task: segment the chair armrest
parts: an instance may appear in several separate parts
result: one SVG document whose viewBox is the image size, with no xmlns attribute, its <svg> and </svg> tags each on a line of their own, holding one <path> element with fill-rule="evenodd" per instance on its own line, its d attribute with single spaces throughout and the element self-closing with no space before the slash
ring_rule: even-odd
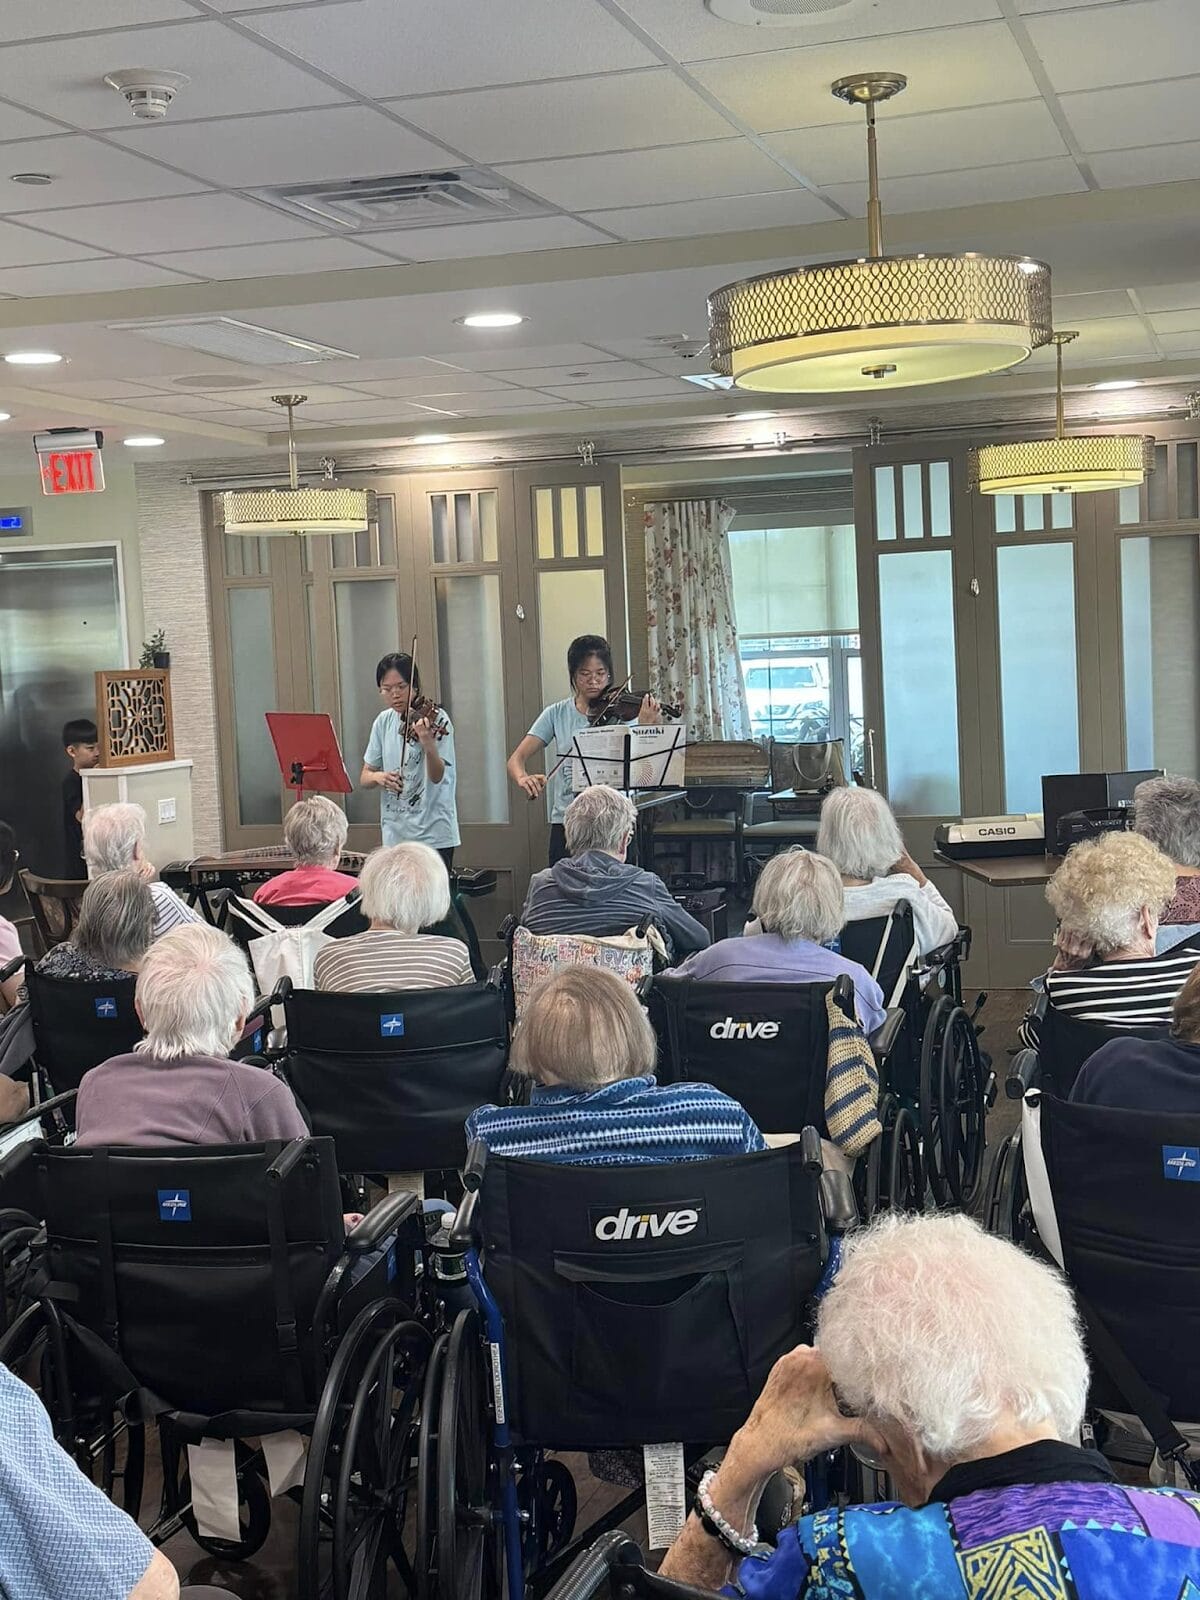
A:
<svg viewBox="0 0 1200 1600">
<path fill-rule="evenodd" d="M 1022 1100 L 1029 1091 L 1041 1087 L 1041 1071 L 1037 1050 L 1026 1048 L 1019 1051 L 1012 1060 L 1005 1082 L 1006 1098 L 1013 1100 Z"/>
<path fill-rule="evenodd" d="M 419 1198 L 414 1192 L 398 1190 L 390 1193 L 378 1201 L 346 1237 L 346 1249 L 353 1254 L 361 1254 L 373 1248 L 394 1232 L 406 1218 L 419 1210 L 421 1203 Z"/>
<path fill-rule="evenodd" d="M 819 1198 L 826 1231 L 830 1236 L 839 1237 L 853 1230 L 859 1222 L 858 1210 L 849 1174 L 838 1170 L 824 1169 L 819 1180 Z"/>
<path fill-rule="evenodd" d="M 907 1019 L 904 1011 L 900 1006 L 886 1009 L 884 1021 L 869 1035 L 868 1042 L 877 1064 L 882 1064 L 887 1060 L 894 1048 Z"/>
</svg>

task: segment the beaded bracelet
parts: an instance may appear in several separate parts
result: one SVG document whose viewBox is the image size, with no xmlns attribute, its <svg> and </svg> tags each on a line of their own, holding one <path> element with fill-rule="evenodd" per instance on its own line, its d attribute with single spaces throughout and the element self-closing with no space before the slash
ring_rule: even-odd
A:
<svg viewBox="0 0 1200 1600">
<path fill-rule="evenodd" d="M 694 1508 L 699 1519 L 707 1532 L 718 1539 L 731 1553 L 741 1556 L 752 1555 L 760 1543 L 757 1527 L 752 1525 L 749 1535 L 742 1535 L 724 1517 L 715 1506 L 709 1492 L 709 1486 L 718 1473 L 714 1467 L 704 1474 L 697 1489 Z"/>
</svg>

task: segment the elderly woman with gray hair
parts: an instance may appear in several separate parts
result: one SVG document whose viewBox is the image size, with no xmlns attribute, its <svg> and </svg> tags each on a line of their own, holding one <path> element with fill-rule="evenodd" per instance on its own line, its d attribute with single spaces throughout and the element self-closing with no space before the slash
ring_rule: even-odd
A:
<svg viewBox="0 0 1200 1600">
<path fill-rule="evenodd" d="M 1056 1271 L 960 1215 L 900 1216 L 890 1211 L 867 1229 L 847 1237 L 841 1270 L 819 1307 L 814 1347 L 799 1347 L 777 1362 L 750 1417 L 698 1490 L 695 1511 L 663 1562 L 661 1574 L 714 1592 L 733 1580 L 746 1600 L 820 1600 L 958 1596 L 1095 1600 L 1120 1595 L 1181 1595 L 1200 1579 L 1200 1527 L 1195 1498 L 1169 1489 L 1120 1488 L 1103 1456 L 1078 1444 L 1088 1390 L 1088 1362 L 1070 1291 Z M 844 1444 L 890 1474 L 901 1504 L 856 1505 L 819 1512 L 784 1528 L 775 1549 L 758 1543 L 754 1520 L 762 1490 L 775 1473 Z"/>
<path fill-rule="evenodd" d="M 828 983 L 845 973 L 854 985 L 858 1018 L 868 1035 L 881 1025 L 885 1017 L 882 990 L 862 966 L 829 948 L 844 924 L 843 887 L 836 867 L 825 856 L 798 848 L 770 857 L 756 881 L 751 912 L 761 931 L 752 935 L 725 939 L 688 958 L 678 970 L 683 975 L 714 982 Z"/>
<path fill-rule="evenodd" d="M 1200 932 L 1200 782 L 1180 775 L 1148 779 L 1135 788 L 1133 800 L 1133 828 L 1166 855 L 1174 865 L 1176 877 L 1175 892 L 1159 921 L 1155 944 L 1159 953 Z"/>
<path fill-rule="evenodd" d="M 77 921 L 70 940 L 52 948 L 37 964 L 37 973 L 53 978 L 90 982 L 127 978 L 138 972 L 154 937 L 155 906 L 150 886 L 139 871 L 128 869 L 105 874 L 89 883 L 81 899 Z"/>
<path fill-rule="evenodd" d="M 859 787 L 837 787 L 828 794 L 821 806 L 817 850 L 832 862 L 842 877 L 845 921 L 860 921 L 888 915 L 902 899 L 911 905 L 918 950 L 924 955 L 949 943 L 959 931 L 956 915 L 933 883 L 907 851 L 895 817 L 885 798 L 876 791 Z"/>
<path fill-rule="evenodd" d="M 156 870 L 145 854 L 147 821 L 145 809 L 136 803 L 119 802 L 98 807 L 86 813 L 83 820 L 84 852 L 91 877 L 95 879 L 108 873 L 131 869 L 141 874 L 149 884 L 154 906 L 154 938 L 176 927 L 203 923 L 203 918 L 158 879 Z"/>
<path fill-rule="evenodd" d="M 295 867 L 278 874 L 258 887 L 253 897 L 256 904 L 288 906 L 323 905 L 338 900 L 358 887 L 358 879 L 337 870 L 347 840 L 348 822 L 345 813 L 324 795 L 316 794 L 296 802 L 288 811 L 283 824 L 284 845 L 294 857 Z"/>
</svg>

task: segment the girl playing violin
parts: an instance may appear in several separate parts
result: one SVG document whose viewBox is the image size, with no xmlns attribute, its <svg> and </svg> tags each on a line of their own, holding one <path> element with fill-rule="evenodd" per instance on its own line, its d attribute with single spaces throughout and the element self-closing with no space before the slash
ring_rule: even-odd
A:
<svg viewBox="0 0 1200 1600">
<path fill-rule="evenodd" d="M 421 842 L 437 849 L 450 869 L 455 848 L 460 842 L 456 808 L 456 779 L 453 727 L 445 711 L 420 695 L 420 677 L 409 654 L 389 653 L 379 661 L 375 677 L 386 707 L 374 720 L 363 762 L 360 787 L 379 787 L 383 845 L 388 846 L 403 842 Z"/>
<path fill-rule="evenodd" d="M 567 669 L 573 695 L 545 707 L 507 761 L 507 769 L 514 782 L 533 800 L 544 792 L 548 781 L 544 774 L 528 772 L 526 762 L 553 742 L 559 760 L 571 750 L 576 733 L 591 726 L 600 700 L 615 679 L 611 650 L 607 640 L 598 635 L 584 635 L 572 640 L 567 653 Z M 551 787 L 551 830 L 548 862 L 552 866 L 567 854 L 563 824 L 564 815 L 573 795 L 572 761 L 563 759 Z M 662 725 L 662 708 L 653 696 L 648 694 L 642 700 L 636 721 L 648 725 Z"/>
</svg>

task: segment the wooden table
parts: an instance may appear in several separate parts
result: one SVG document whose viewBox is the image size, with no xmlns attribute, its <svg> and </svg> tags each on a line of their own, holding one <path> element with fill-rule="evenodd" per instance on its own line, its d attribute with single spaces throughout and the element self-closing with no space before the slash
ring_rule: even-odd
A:
<svg viewBox="0 0 1200 1600">
<path fill-rule="evenodd" d="M 968 858 L 959 858 L 935 850 L 934 854 L 939 864 L 959 870 L 965 875 L 992 887 L 1010 888 L 1025 886 L 1043 886 L 1052 879 L 1060 866 L 1063 858 L 1042 853 L 1016 856 L 1003 856 Z"/>
</svg>

